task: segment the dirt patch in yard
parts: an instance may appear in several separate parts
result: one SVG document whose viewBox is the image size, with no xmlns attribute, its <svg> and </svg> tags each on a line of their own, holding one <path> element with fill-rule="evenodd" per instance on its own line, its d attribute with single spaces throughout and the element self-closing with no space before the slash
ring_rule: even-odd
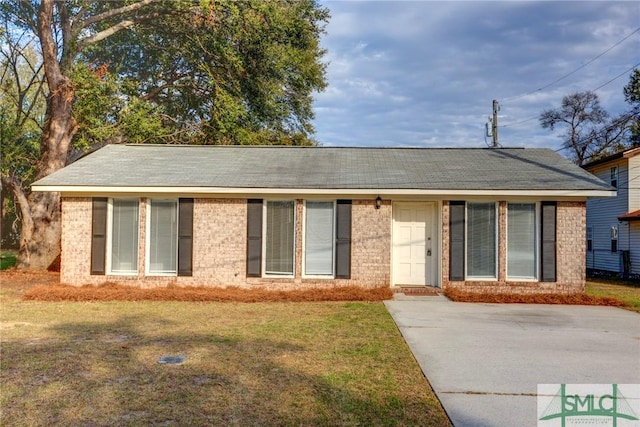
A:
<svg viewBox="0 0 640 427">
<path fill-rule="evenodd" d="M 449 289 L 445 291 L 445 295 L 453 301 L 462 302 L 503 303 L 549 304 L 580 305 L 598 305 L 620 307 L 627 306 L 623 301 L 608 297 L 597 297 L 581 293 L 565 294 L 496 294 L 464 291 L 457 289 Z"/>
<path fill-rule="evenodd" d="M 13 268 L 0 271 L 0 295 L 2 300 L 21 299 L 25 292 L 37 286 L 46 286 L 59 284 L 59 273 L 46 271 L 24 271 Z"/>
</svg>

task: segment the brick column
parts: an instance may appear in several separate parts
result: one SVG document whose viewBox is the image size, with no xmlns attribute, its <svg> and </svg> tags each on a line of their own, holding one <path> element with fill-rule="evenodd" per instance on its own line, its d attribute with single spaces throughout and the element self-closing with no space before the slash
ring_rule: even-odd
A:
<svg viewBox="0 0 640 427">
<path fill-rule="evenodd" d="M 295 203 L 295 238 L 294 273 L 295 283 L 300 284 L 302 279 L 303 270 L 303 266 L 302 262 L 303 258 L 303 232 L 304 210 L 304 199 L 297 199 Z"/>
<path fill-rule="evenodd" d="M 507 250 L 506 246 L 507 226 L 507 201 L 500 201 L 498 205 L 498 228 L 497 232 L 498 244 L 498 282 L 505 282 L 507 277 L 507 256 L 506 252 Z"/>
<path fill-rule="evenodd" d="M 441 228 L 442 232 L 441 237 L 441 285 L 444 288 L 449 282 L 449 271 L 450 249 L 449 247 L 450 241 L 449 218 L 450 218 L 449 200 L 442 201 Z"/>
</svg>

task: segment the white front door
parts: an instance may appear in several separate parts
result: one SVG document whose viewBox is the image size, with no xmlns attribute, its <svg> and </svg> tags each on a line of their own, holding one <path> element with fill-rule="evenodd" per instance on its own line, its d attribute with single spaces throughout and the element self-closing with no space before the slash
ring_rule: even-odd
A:
<svg viewBox="0 0 640 427">
<path fill-rule="evenodd" d="M 394 203 L 393 208 L 393 280 L 394 286 L 409 285 L 435 285 L 435 268 L 437 256 L 437 247 L 434 223 L 436 210 L 436 206 L 434 202 L 428 203 Z"/>
</svg>

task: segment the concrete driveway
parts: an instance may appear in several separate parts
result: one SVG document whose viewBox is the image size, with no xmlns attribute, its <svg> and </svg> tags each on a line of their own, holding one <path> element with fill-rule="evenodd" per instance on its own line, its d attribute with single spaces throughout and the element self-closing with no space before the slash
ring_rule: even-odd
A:
<svg viewBox="0 0 640 427">
<path fill-rule="evenodd" d="M 447 412 L 456 427 L 479 426 L 537 426 L 537 384 L 640 384 L 640 314 L 610 307 L 505 304 L 455 303 L 443 297 L 406 297 L 398 293 L 396 299 L 385 303 L 410 348 Z"/>
</svg>

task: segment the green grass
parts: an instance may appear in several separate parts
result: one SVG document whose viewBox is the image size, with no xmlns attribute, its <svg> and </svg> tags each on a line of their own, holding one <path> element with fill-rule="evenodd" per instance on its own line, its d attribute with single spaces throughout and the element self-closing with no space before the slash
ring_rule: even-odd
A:
<svg viewBox="0 0 640 427">
<path fill-rule="evenodd" d="M 450 423 L 382 303 L 218 303 L 140 302 L 62 303 L 25 302 L 13 300 L 4 303 L 0 313 L 2 345 L 0 376 L 2 383 L 0 425 L 193 425 L 397 425 L 446 426 Z M 156 362 L 162 355 L 182 355 L 187 359 L 182 365 L 161 365 Z"/>
<path fill-rule="evenodd" d="M 586 291 L 587 295 L 609 297 L 614 298 L 627 304 L 625 308 L 640 313 L 640 286 L 623 283 L 619 281 L 601 280 L 589 280 L 586 284 Z"/>
<path fill-rule="evenodd" d="M 16 251 L 8 251 L 10 250 L 5 251 L 3 250 L 0 254 L 0 270 L 4 270 L 15 266 L 16 265 L 17 253 Z"/>
</svg>

